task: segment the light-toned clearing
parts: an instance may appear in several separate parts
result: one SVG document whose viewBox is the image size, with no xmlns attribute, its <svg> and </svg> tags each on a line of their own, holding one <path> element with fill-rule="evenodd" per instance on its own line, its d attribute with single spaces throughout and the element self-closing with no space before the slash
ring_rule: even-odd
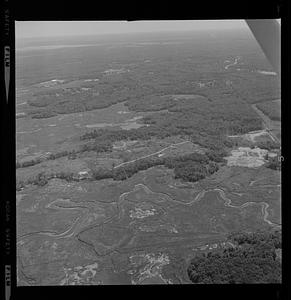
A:
<svg viewBox="0 0 291 300">
<path fill-rule="evenodd" d="M 16 113 L 16 116 L 23 116 L 27 115 L 23 112 L 19 112 L 21 113 Z"/>
<path fill-rule="evenodd" d="M 97 263 L 93 263 L 93 264 L 85 266 L 80 266 L 69 268 L 64 267 L 65 276 L 66 277 L 61 280 L 60 285 L 77 285 L 87 283 L 91 282 L 90 281 L 95 275 L 97 271 L 98 265 Z"/>
<path fill-rule="evenodd" d="M 143 116 L 137 116 L 131 119 L 126 120 L 126 122 L 134 122 L 135 121 L 143 118 Z"/>
<path fill-rule="evenodd" d="M 119 111 L 116 113 L 121 114 L 127 114 L 131 112 L 127 111 Z"/>
<path fill-rule="evenodd" d="M 120 69 L 109 69 L 104 71 L 103 73 L 106 75 L 120 74 L 125 73 L 130 71 L 130 70 L 122 68 Z"/>
<path fill-rule="evenodd" d="M 100 80 L 98 79 L 88 79 L 84 80 L 84 82 L 98 81 Z"/>
<path fill-rule="evenodd" d="M 133 276 L 132 280 L 132 284 L 140 284 L 145 280 L 146 280 L 159 277 L 161 279 L 166 283 L 163 279 L 161 275 L 162 268 L 166 265 L 170 263 L 170 260 L 167 254 L 163 253 L 159 253 L 157 254 L 153 253 L 150 253 L 146 254 L 141 254 L 133 255 L 129 257 L 130 262 L 134 269 L 136 269 L 140 272 Z M 144 265 L 145 262 L 147 264 L 141 269 L 140 270 L 140 266 Z M 153 283 L 151 281 L 147 283 Z"/>
<path fill-rule="evenodd" d="M 256 138 L 262 135 L 266 135 L 270 136 L 269 131 L 268 133 L 265 129 L 263 130 L 254 131 L 241 135 L 229 135 L 228 137 L 232 138 L 236 138 L 239 137 L 252 142 L 255 142 Z"/>
<path fill-rule="evenodd" d="M 18 106 L 19 106 L 27 104 L 26 100 L 25 102 L 23 102 L 15 105 Z"/>
<path fill-rule="evenodd" d="M 54 86 L 58 84 L 62 84 L 65 80 L 54 79 L 52 80 L 40 83 L 39 85 L 41 86 L 48 87 Z"/>
<path fill-rule="evenodd" d="M 141 208 L 135 207 L 135 210 L 130 210 L 130 218 L 136 218 L 141 219 L 145 218 L 149 216 L 155 215 L 156 209 L 152 208 L 153 209 L 148 209 L 144 210 Z"/>
<path fill-rule="evenodd" d="M 38 129 L 30 131 L 16 131 L 16 134 L 20 134 L 31 133 L 37 132 L 43 129 L 41 128 Z"/>
<path fill-rule="evenodd" d="M 93 124 L 85 125 L 85 127 L 90 128 L 96 128 L 109 127 L 116 126 L 116 124 L 108 123 L 96 123 L 98 124 Z"/>
<path fill-rule="evenodd" d="M 101 123 L 91 124 L 85 125 L 85 127 L 90 128 L 98 128 L 109 127 L 113 127 L 117 126 L 120 127 L 125 130 L 129 130 L 135 128 L 139 128 L 143 126 L 148 126 L 150 125 L 141 124 L 136 122 L 136 120 L 140 119 L 144 116 L 138 116 L 121 123 Z"/>
<path fill-rule="evenodd" d="M 214 86 L 214 84 L 215 80 L 211 81 L 205 82 L 195 82 L 193 83 L 199 87 L 199 88 L 203 88 L 207 86 Z M 200 97 L 202 97 L 201 95 Z"/>
<path fill-rule="evenodd" d="M 238 149 L 234 150 L 231 151 L 231 156 L 225 157 L 228 166 L 239 166 L 253 168 L 259 167 L 263 165 L 266 161 L 264 157 L 269 153 L 268 150 L 257 148 L 252 149 L 248 147 L 239 147 Z"/>
<path fill-rule="evenodd" d="M 237 64 L 239 59 L 240 59 L 240 57 L 236 57 L 238 58 L 235 58 L 234 62 L 229 64 L 224 67 L 226 69 L 227 69 L 231 66 L 233 66 Z"/>
<path fill-rule="evenodd" d="M 78 179 L 86 179 L 90 178 L 89 170 L 90 171 L 88 168 L 87 170 L 85 170 L 78 172 Z"/>
<path fill-rule="evenodd" d="M 271 71 L 257 70 L 257 74 L 258 73 L 266 75 L 271 75 L 275 76 L 278 74 L 275 72 Z"/>
<path fill-rule="evenodd" d="M 172 95 L 172 98 L 175 100 L 187 100 L 201 98 L 205 98 L 204 96 L 193 94 L 181 94 L 179 95 Z"/>
</svg>

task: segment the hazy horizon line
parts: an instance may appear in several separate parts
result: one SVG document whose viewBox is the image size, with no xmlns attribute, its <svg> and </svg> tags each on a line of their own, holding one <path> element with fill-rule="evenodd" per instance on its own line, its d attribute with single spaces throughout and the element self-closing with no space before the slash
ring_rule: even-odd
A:
<svg viewBox="0 0 291 300">
<path fill-rule="evenodd" d="M 15 36 L 16 40 L 39 40 L 43 39 L 43 40 L 56 38 L 54 39 L 63 38 L 79 38 L 98 37 L 113 36 L 134 35 L 145 34 L 154 35 L 172 33 L 180 33 L 203 32 L 217 32 L 244 31 L 248 31 L 248 28 L 242 28 L 234 27 L 232 28 L 219 28 L 213 29 L 206 28 L 192 29 L 188 29 L 180 30 L 182 29 L 172 30 L 167 30 L 149 31 L 127 32 L 113 32 L 89 34 L 79 34 L 73 35 L 75 34 L 59 35 L 37 36 L 20 36 L 15 33 Z"/>
</svg>

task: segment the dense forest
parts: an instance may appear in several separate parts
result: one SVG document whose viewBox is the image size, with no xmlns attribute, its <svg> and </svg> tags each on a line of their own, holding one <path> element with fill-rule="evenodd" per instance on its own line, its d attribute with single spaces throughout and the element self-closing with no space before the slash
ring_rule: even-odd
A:
<svg viewBox="0 0 291 300">
<path fill-rule="evenodd" d="M 125 91 L 120 88 L 118 94 L 112 87 L 106 86 L 106 94 L 100 97 L 100 84 L 98 87 L 98 91 L 92 88 L 88 88 L 89 90 L 84 91 L 84 83 L 81 87 L 62 89 L 55 90 L 51 92 L 39 92 L 34 94 L 34 98 L 33 98 L 27 102 L 32 108 L 28 111 L 28 115 L 33 118 L 47 118 L 61 114 L 89 111 L 96 109 L 100 109 L 110 107 L 110 106 L 126 100 L 127 98 Z M 81 97 L 82 101 L 79 101 Z"/>
<path fill-rule="evenodd" d="M 163 165 L 168 168 L 174 170 L 174 177 L 177 179 L 182 179 L 183 181 L 194 182 L 211 175 L 219 169 L 219 164 L 223 164 L 225 155 L 222 151 L 216 152 L 212 150 L 206 152 L 206 154 L 193 153 L 177 157 L 168 157 L 164 158 L 160 157 L 154 157 L 154 156 L 138 160 L 134 162 L 117 167 L 110 170 L 99 168 L 95 170 L 92 170 L 91 180 L 113 179 L 114 180 L 125 180 L 142 170 L 146 170 L 154 166 Z M 63 172 L 46 174 L 43 171 L 36 176 L 25 181 L 18 181 L 15 188 L 19 191 L 28 184 L 32 184 L 40 186 L 47 184 L 49 179 L 56 178 L 63 179 L 69 181 L 77 181 L 82 180 L 72 173 L 67 173 Z"/>
<path fill-rule="evenodd" d="M 216 134 L 208 134 L 205 130 L 205 128 L 200 131 L 188 131 L 184 128 L 188 125 L 185 124 L 183 128 L 176 128 L 172 126 L 159 127 L 155 125 L 151 125 L 147 127 L 142 127 L 135 129 L 126 130 L 120 129 L 111 130 L 109 129 L 100 129 L 91 131 L 86 133 L 79 138 L 82 140 L 95 140 L 96 143 L 121 141 L 124 140 L 149 140 L 152 138 L 157 138 L 161 139 L 172 136 L 180 136 L 191 140 L 191 142 L 198 144 L 203 147 L 215 150 L 227 148 L 230 148 L 236 145 L 236 141 L 227 137 L 222 131 Z"/>
<path fill-rule="evenodd" d="M 223 284 L 270 283 L 281 283 L 281 262 L 276 258 L 276 254 L 275 250 L 281 248 L 281 231 L 268 232 L 258 231 L 260 232 L 248 233 L 243 232 L 233 233 L 228 237 L 235 245 L 235 247 L 196 255 L 192 260 L 187 270 L 189 278 L 194 283 L 199 284 Z"/>
<path fill-rule="evenodd" d="M 78 149 L 66 150 L 49 154 L 48 156 L 27 161 L 22 162 L 16 161 L 16 168 L 22 168 L 32 166 L 40 163 L 46 160 L 53 160 L 59 158 L 68 156 L 69 159 L 73 159 L 77 157 L 78 154 L 88 151 L 95 151 L 96 153 L 111 152 L 113 148 L 113 143 L 117 141 L 128 140 L 150 140 L 153 136 L 162 139 L 171 136 L 171 132 L 166 129 L 162 130 L 154 126 L 150 127 L 144 127 L 136 129 L 125 130 L 121 129 L 115 130 L 102 129 L 96 130 L 86 133 L 79 138 L 83 141 L 87 142 Z M 187 136 L 192 142 L 211 150 L 212 155 L 216 155 L 218 160 L 225 153 L 224 149 L 232 147 L 235 143 L 233 141 L 224 136 L 207 137 L 203 132 L 198 134 Z M 216 157 L 212 157 L 212 161 L 216 161 Z"/>
<path fill-rule="evenodd" d="M 148 158 L 135 161 L 134 163 L 126 164 L 117 168 L 113 169 L 112 176 L 113 180 L 124 180 L 132 176 L 139 171 L 148 169 L 154 166 L 163 165 L 168 168 L 174 170 L 174 177 L 177 179 L 182 179 L 183 181 L 194 182 L 209 176 L 215 172 L 219 169 L 219 165 L 213 160 L 213 158 L 217 161 L 224 162 L 223 158 L 224 154 L 221 152 L 214 154 L 212 150 L 205 155 L 197 153 L 194 153 L 177 157 L 168 157 L 164 158 L 160 157 L 148 157 Z M 100 173 L 99 175 L 97 170 L 97 177 L 100 178 Z"/>
<path fill-rule="evenodd" d="M 96 153 L 111 152 L 112 150 L 112 143 L 105 141 L 99 141 L 97 142 L 89 143 L 82 145 L 78 150 L 74 149 L 69 151 L 67 150 L 62 151 L 50 154 L 45 157 L 33 159 L 28 161 L 19 162 L 18 160 L 16 163 L 16 169 L 19 168 L 23 168 L 32 166 L 38 164 L 47 160 L 54 160 L 63 157 L 68 157 L 68 159 L 76 159 L 78 154 L 88 151 L 95 151 Z"/>
<path fill-rule="evenodd" d="M 185 60 L 174 61 L 170 63 L 165 59 L 160 59 L 154 64 L 140 64 L 139 68 L 111 76 L 106 75 L 103 71 L 93 76 L 99 78 L 98 82 L 77 82 L 69 87 L 63 86 L 50 91 L 37 91 L 28 102 L 29 106 L 27 114 L 33 118 L 47 118 L 55 115 L 87 111 L 109 107 L 114 104 L 124 101 L 129 110 L 142 112 L 149 111 L 169 110 L 171 112 L 178 112 L 186 103 L 186 107 L 192 107 L 197 113 L 205 115 L 209 109 L 220 114 L 226 109 L 225 116 L 230 111 L 240 117 L 253 114 L 250 109 L 246 115 L 247 103 L 257 103 L 265 99 L 279 97 L 280 90 L 276 78 L 263 78 L 255 73 L 247 75 L 235 72 L 231 75 L 233 79 L 231 86 L 225 83 L 229 74 L 222 72 L 212 72 L 216 67 L 207 61 L 208 68 L 200 68 L 199 72 Z M 194 81 L 201 81 L 201 77 L 212 78 L 212 84 L 202 89 Z M 175 94 L 194 95 L 193 99 L 185 99 L 175 100 Z M 154 79 L 148 73 L 156 70 Z M 203 58 L 200 54 L 199 59 L 199 66 Z M 193 78 L 194 82 L 190 82 L 188 78 Z"/>
<path fill-rule="evenodd" d="M 24 181 L 19 179 L 16 183 L 16 191 L 21 191 L 25 186 L 29 185 L 44 186 L 48 183 L 50 179 L 56 178 L 65 180 L 68 182 L 76 181 L 80 181 L 80 180 L 74 173 L 70 172 L 66 172 L 50 173 L 50 174 L 43 172 L 41 172 L 36 175 Z"/>
</svg>

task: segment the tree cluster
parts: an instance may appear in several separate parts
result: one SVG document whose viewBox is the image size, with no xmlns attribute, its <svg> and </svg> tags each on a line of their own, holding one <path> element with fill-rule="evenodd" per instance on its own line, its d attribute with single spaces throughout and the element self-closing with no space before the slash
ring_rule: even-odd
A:
<svg viewBox="0 0 291 300">
<path fill-rule="evenodd" d="M 32 166 L 40 163 L 46 160 L 54 160 L 63 157 L 68 157 L 68 159 L 76 159 L 78 154 L 88 151 L 94 151 L 98 153 L 109 152 L 111 152 L 113 146 L 111 142 L 107 141 L 97 140 L 99 141 L 95 141 L 92 143 L 88 143 L 81 146 L 80 149 L 76 150 L 74 149 L 69 151 L 67 150 L 49 154 L 47 157 L 33 159 L 33 160 L 21 162 L 17 161 L 16 164 L 16 169 L 19 168 L 23 168 Z"/>
<path fill-rule="evenodd" d="M 131 177 L 140 171 L 148 169 L 155 166 L 162 165 L 170 169 L 173 169 L 175 178 L 184 180 L 185 181 L 194 182 L 204 178 L 212 174 L 218 170 L 219 166 L 214 160 L 210 158 L 206 155 L 198 153 L 189 154 L 177 157 L 166 157 L 166 158 L 154 156 L 138 160 L 134 162 L 126 164 L 111 170 L 99 169 L 93 172 L 93 177 L 97 180 L 109 178 L 113 178 L 113 180 L 125 180 Z M 222 161 L 218 153 L 214 155 L 216 160 Z"/>
<path fill-rule="evenodd" d="M 270 283 L 281 283 L 281 263 L 276 258 L 276 253 L 274 249 L 281 248 L 281 232 L 271 233 L 267 232 L 259 232 L 257 233 L 237 233 L 231 236 L 232 241 L 236 242 L 236 247 L 196 255 L 192 260 L 187 270 L 190 280 L 194 283 L 213 284 Z"/>
<path fill-rule="evenodd" d="M 69 182 L 74 181 L 79 181 L 80 179 L 73 174 L 75 173 L 69 172 L 68 172 L 46 173 L 42 172 L 37 174 L 37 175 L 27 179 L 28 180 L 20 180 L 16 182 L 16 191 L 19 191 L 27 185 L 45 186 L 48 183 L 50 179 L 56 178 L 65 180 Z"/>
</svg>

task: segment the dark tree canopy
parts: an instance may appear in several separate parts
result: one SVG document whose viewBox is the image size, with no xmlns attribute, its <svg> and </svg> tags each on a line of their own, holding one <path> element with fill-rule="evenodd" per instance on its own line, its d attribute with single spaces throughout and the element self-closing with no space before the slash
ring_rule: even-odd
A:
<svg viewBox="0 0 291 300">
<path fill-rule="evenodd" d="M 205 253 L 195 256 L 192 260 L 188 268 L 188 275 L 191 281 L 197 284 L 201 283 L 206 284 L 237 284 L 241 283 L 245 284 L 250 283 L 281 283 L 281 263 L 276 257 L 275 249 L 281 248 L 281 232 L 268 233 L 264 232 L 257 233 L 237 233 L 232 235 L 231 240 L 236 243 L 236 247 L 212 252 Z"/>
</svg>

